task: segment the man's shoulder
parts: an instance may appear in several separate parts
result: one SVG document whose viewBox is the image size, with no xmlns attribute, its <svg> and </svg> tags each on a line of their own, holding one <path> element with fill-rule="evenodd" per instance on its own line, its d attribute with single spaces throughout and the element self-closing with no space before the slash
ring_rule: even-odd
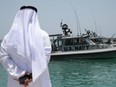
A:
<svg viewBox="0 0 116 87">
<path fill-rule="evenodd" d="M 47 34 L 49 34 L 44 30 L 42 30 L 42 33 Z"/>
<path fill-rule="evenodd" d="M 47 32 L 43 30 L 42 31 L 42 35 L 45 36 L 49 36 Z"/>
</svg>

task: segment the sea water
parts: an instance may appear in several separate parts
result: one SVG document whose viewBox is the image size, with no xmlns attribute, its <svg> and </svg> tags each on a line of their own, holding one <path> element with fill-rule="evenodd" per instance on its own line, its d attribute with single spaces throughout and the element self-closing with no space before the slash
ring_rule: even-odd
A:
<svg viewBox="0 0 116 87">
<path fill-rule="evenodd" d="M 115 57 L 114 59 L 83 59 L 64 58 L 59 60 L 60 59 L 51 60 L 49 66 L 49 68 L 51 80 L 53 87 L 116 87 L 116 61 Z M 8 87 L 6 86 L 7 82 L 7 74 L 5 70 L 0 66 L 0 87 Z"/>
</svg>

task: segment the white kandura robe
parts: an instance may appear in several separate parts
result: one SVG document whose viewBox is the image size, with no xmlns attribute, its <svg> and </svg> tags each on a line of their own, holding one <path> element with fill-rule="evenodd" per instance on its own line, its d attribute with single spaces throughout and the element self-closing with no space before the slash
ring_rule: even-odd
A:
<svg viewBox="0 0 116 87">
<path fill-rule="evenodd" d="M 18 81 L 17 81 L 19 77 L 23 76 L 26 71 L 32 73 L 33 79 L 33 81 L 30 85 L 29 83 L 29 87 L 51 87 L 51 85 L 48 68 L 47 64 L 49 63 L 51 51 L 51 46 L 49 37 L 47 33 L 40 28 L 38 21 L 37 16 L 35 11 L 31 9 L 23 9 L 25 10 L 21 10 L 17 13 L 10 31 L 8 33 L 4 38 L 1 44 L 0 57 L 0 62 L 9 74 L 8 83 L 8 87 L 23 87 L 23 85 L 20 85 Z"/>
</svg>

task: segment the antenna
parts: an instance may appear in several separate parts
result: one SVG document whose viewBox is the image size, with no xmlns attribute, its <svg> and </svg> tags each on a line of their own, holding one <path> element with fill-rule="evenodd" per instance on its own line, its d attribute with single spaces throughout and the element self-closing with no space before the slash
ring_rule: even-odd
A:
<svg viewBox="0 0 116 87">
<path fill-rule="evenodd" d="M 97 30 L 97 25 L 95 20 L 94 24 L 95 22 L 95 29 L 96 35 L 98 33 Z"/>
<path fill-rule="evenodd" d="M 100 24 L 99 26 L 100 32 L 100 36 L 102 36 L 102 30 Z"/>
<path fill-rule="evenodd" d="M 61 19 L 60 27 L 62 28 L 63 24 L 62 26 L 63 19 Z M 63 28 L 62 31 L 63 33 Z"/>
<path fill-rule="evenodd" d="M 81 32 L 79 20 L 77 14 L 76 10 L 75 12 L 76 20 L 77 23 L 76 24 L 78 23 L 77 27 L 79 28 L 80 34 L 81 36 Z"/>
<path fill-rule="evenodd" d="M 77 13 L 73 6 L 72 2 L 70 2 L 70 0 L 69 1 L 69 2 L 75 14 L 76 18 L 76 23 L 77 31 L 77 35 L 79 35 L 79 31 L 81 36 L 81 32 L 79 20 L 77 14 Z"/>
<path fill-rule="evenodd" d="M 62 27 L 62 25 L 63 19 L 61 19 L 60 27 Z"/>
</svg>

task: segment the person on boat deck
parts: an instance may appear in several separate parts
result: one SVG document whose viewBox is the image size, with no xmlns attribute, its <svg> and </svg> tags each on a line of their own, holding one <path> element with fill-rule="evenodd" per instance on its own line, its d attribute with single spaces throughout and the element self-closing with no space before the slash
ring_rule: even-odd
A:
<svg viewBox="0 0 116 87">
<path fill-rule="evenodd" d="M 50 59 L 51 51 L 51 47 L 49 35 L 43 30 L 40 27 L 37 14 L 37 10 L 35 7 L 31 6 L 22 6 L 16 15 L 12 26 L 10 30 L 5 36 L 1 44 L 0 57 L 0 62 L 8 73 L 9 77 L 8 78 L 8 87 L 51 87 L 51 83 L 48 68 L 48 64 Z"/>
</svg>

